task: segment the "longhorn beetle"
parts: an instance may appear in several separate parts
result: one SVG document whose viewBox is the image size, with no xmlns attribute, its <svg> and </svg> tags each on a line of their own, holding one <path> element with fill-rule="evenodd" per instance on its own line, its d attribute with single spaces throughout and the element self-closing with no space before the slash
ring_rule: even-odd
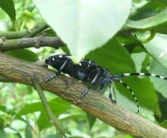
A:
<svg viewBox="0 0 167 138">
<path fill-rule="evenodd" d="M 92 85 L 99 85 L 102 87 L 108 84 L 110 84 L 114 81 L 121 83 L 125 87 L 126 87 L 133 96 L 136 102 L 138 111 L 139 113 L 139 106 L 138 101 L 134 93 L 130 87 L 120 79 L 127 76 L 151 76 L 167 80 L 167 78 L 159 75 L 148 73 L 125 73 L 121 74 L 113 75 L 106 69 L 102 67 L 97 65 L 94 61 L 85 59 L 81 60 L 78 64 L 74 64 L 72 61 L 71 56 L 67 55 L 54 55 L 45 60 L 45 63 L 57 69 L 58 71 L 55 73 L 49 76 L 45 79 L 45 81 L 49 81 L 58 76 L 62 73 L 61 72 L 68 74 L 72 77 L 73 77 L 84 82 L 89 82 L 90 84 L 87 89 L 86 89 L 82 92 L 81 97 L 82 98 L 87 95 L 88 92 Z M 112 98 L 112 94 L 111 89 L 110 87 L 109 99 L 114 103 L 116 103 L 117 102 L 113 99 Z"/>
</svg>

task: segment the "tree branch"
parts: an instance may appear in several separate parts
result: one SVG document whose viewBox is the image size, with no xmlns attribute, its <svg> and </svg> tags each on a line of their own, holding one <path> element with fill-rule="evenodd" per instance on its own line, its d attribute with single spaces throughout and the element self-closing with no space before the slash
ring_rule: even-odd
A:
<svg viewBox="0 0 167 138">
<path fill-rule="evenodd" d="M 60 47 L 61 46 L 66 45 L 59 39 L 61 38 L 55 37 L 46 37 L 42 36 L 40 37 L 26 38 L 14 39 L 8 40 L 4 38 L 0 38 L 0 51 L 5 51 L 18 49 L 27 48 L 34 47 L 38 48 L 46 46 L 56 48 L 56 49 Z"/>
<path fill-rule="evenodd" d="M 167 130 L 148 121 L 138 115 L 134 114 L 129 111 L 122 108 L 117 104 L 113 104 L 109 99 L 104 97 L 98 93 L 92 90 L 89 92 L 87 96 L 82 99 L 80 97 L 81 92 L 86 88 L 83 84 L 69 77 L 66 77 L 62 75 L 51 81 L 47 82 L 44 81 L 47 76 L 53 73 L 54 72 L 50 70 L 40 66 L 34 63 L 32 63 L 20 60 L 10 57 L 4 54 L 0 53 L 0 75 L 12 81 L 32 86 L 32 83 L 34 78 L 34 74 L 39 75 L 39 83 L 42 89 L 45 90 L 49 91 L 69 101 L 82 109 L 87 112 L 95 116 L 104 122 L 127 134 L 140 138 L 164 138 L 164 136 L 167 136 Z"/>
</svg>

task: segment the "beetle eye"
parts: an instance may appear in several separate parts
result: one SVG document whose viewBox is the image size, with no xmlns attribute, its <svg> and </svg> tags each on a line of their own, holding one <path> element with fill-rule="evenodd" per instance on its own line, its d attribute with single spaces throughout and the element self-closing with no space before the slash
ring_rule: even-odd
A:
<svg viewBox="0 0 167 138">
<path fill-rule="evenodd" d="M 56 60 L 54 59 L 56 58 L 52 58 L 52 61 Z"/>
</svg>

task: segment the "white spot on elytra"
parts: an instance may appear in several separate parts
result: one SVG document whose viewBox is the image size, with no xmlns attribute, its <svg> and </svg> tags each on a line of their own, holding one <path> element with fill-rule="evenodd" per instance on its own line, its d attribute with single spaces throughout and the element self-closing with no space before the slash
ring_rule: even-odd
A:
<svg viewBox="0 0 167 138">
<path fill-rule="evenodd" d="M 91 64 L 91 60 L 90 59 L 88 63 Z"/>
<path fill-rule="evenodd" d="M 66 58 L 71 59 L 73 57 L 71 56 L 66 56 Z"/>
</svg>

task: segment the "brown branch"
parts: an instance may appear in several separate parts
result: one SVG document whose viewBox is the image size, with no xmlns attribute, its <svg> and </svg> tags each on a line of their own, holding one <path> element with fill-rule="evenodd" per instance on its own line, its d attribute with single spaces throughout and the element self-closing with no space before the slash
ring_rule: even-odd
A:
<svg viewBox="0 0 167 138">
<path fill-rule="evenodd" d="M 26 38 L 14 39 L 8 40 L 4 38 L 0 38 L 0 51 L 5 51 L 18 49 L 27 48 L 34 47 L 38 48 L 46 46 L 56 48 L 56 49 L 60 47 L 60 46 L 64 46 L 65 44 L 59 39 L 61 38 L 55 37 L 46 37 L 42 36 L 40 37 Z"/>
<path fill-rule="evenodd" d="M 69 101 L 82 109 L 87 112 L 95 116 L 106 123 L 127 134 L 140 138 L 164 138 L 167 134 L 167 130 L 161 127 L 146 120 L 138 115 L 131 113 L 131 112 L 120 107 L 119 104 L 112 104 L 109 100 L 109 99 L 104 97 L 98 93 L 92 90 L 89 92 L 87 96 L 82 99 L 80 97 L 81 92 L 86 88 L 83 84 L 71 78 L 62 75 L 53 80 L 54 81 L 46 82 L 44 81 L 47 76 L 54 72 L 49 70 L 34 63 L 30 63 L 25 61 L 18 60 L 1 53 L 0 54 L 0 75 L 12 81 L 24 84 L 31 85 L 35 76 L 38 75 L 39 82 L 43 90 L 46 90 L 51 92 Z"/>
</svg>

